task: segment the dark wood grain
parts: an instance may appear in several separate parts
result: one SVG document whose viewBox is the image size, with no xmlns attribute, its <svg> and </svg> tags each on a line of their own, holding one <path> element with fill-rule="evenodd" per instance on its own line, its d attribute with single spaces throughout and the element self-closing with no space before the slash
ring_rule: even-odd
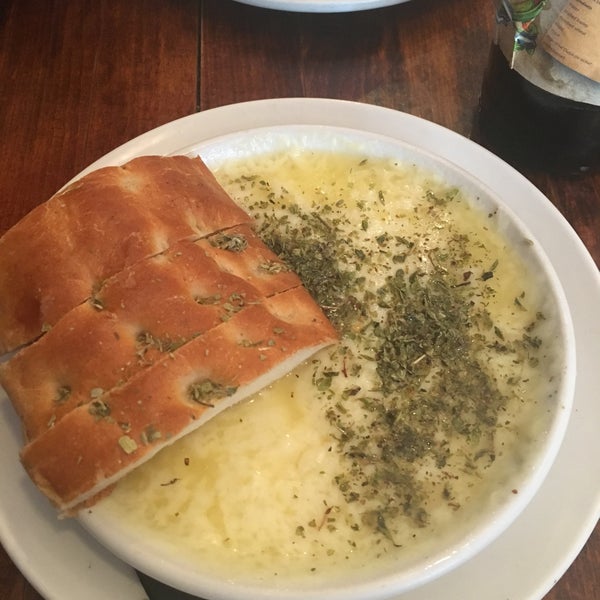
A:
<svg viewBox="0 0 600 600">
<path fill-rule="evenodd" d="M 395 108 L 428 119 L 464 134 L 470 133 L 491 37 L 492 18 L 489 10 L 475 10 L 462 0 L 421 0 L 417 2 L 364 12 L 323 15 L 278 12 L 226 2 L 222 3 L 206 2 L 203 7 L 201 69 L 203 74 L 200 101 L 201 109 L 253 99 L 286 96 L 325 97 L 362 101 Z M 433 10 L 436 16 L 430 19 Z"/>
<path fill-rule="evenodd" d="M 422 0 L 362 13 L 323 15 L 275 12 L 223 0 L 127 0 L 66 1 L 4 0 L 0 8 L 0 233 L 8 228 L 87 165 L 113 148 L 147 130 L 187 114 L 227 104 L 263 98 L 291 96 L 327 97 L 361 101 L 394 108 L 437 122 L 468 137 L 473 137 L 479 92 L 492 36 L 491 3 L 460 0 Z M 524 172 L 564 214 L 600 265 L 600 174 L 574 178 L 531 172 Z M 600 597 L 600 531 L 598 527 L 578 558 L 547 596 L 545 600 L 589 600 Z M 0 597 L 4 600 L 41 600 L 39 596 L 0 548 Z"/>
<path fill-rule="evenodd" d="M 197 3 L 193 1 L 114 2 L 98 0 L 93 2 L 40 1 L 10 2 L 5 6 L 0 41 L 0 105 L 2 109 L 0 125 L 0 161 L 5 167 L 2 177 L 3 201 L 0 206 L 0 221 L 4 229 L 45 199 L 88 164 L 129 139 L 163 123 L 196 111 L 198 38 Z"/>
</svg>

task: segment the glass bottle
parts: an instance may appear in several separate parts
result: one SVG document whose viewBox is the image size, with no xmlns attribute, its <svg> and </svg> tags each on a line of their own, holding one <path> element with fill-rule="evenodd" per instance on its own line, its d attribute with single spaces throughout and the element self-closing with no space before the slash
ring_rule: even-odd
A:
<svg viewBox="0 0 600 600">
<path fill-rule="evenodd" d="M 532 168 L 552 172 L 579 173 L 600 168 L 600 2 L 596 0 L 554 0 L 550 3 L 545 0 L 503 1 L 497 3 L 496 15 L 497 31 L 484 78 L 479 107 L 476 140 L 518 168 Z"/>
</svg>

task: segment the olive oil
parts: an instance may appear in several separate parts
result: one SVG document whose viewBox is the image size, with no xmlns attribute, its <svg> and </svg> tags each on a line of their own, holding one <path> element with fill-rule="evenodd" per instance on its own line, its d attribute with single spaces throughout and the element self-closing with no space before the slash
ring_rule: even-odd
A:
<svg viewBox="0 0 600 600">
<path fill-rule="evenodd" d="M 579 173 L 598 169 L 600 165 L 600 106 L 560 97 L 537 86 L 509 66 L 506 58 L 498 46 L 494 45 L 491 49 L 480 100 L 477 140 L 517 168 L 530 168 L 552 172 Z"/>
<path fill-rule="evenodd" d="M 600 168 L 600 52 L 600 5 L 575 0 L 557 0 L 551 3 L 541 0 L 499 2 L 496 14 L 497 38 L 491 49 L 482 87 L 475 139 L 516 167 L 564 173 L 582 173 Z"/>
</svg>

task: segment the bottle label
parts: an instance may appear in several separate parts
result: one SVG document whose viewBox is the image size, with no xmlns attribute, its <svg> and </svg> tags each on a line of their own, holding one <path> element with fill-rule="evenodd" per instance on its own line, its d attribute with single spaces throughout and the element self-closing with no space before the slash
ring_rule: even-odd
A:
<svg viewBox="0 0 600 600">
<path fill-rule="evenodd" d="M 550 27 L 543 38 L 544 49 L 552 56 L 563 64 L 595 81 L 600 83 L 600 0 L 570 0 Z"/>
<path fill-rule="evenodd" d="M 561 44 L 565 48 L 571 48 L 568 53 L 582 57 L 580 62 L 596 69 L 600 68 L 597 57 L 600 46 L 600 28 L 597 24 L 600 5 L 600 0 L 497 0 L 496 20 L 498 25 L 497 30 L 497 42 L 508 61 L 510 66 L 534 85 L 554 95 L 579 102 L 600 106 L 600 83 L 560 60 L 545 47 L 550 38 L 546 35 L 552 30 L 553 25 L 568 30 L 563 21 L 570 14 L 582 20 L 586 19 L 586 27 L 572 18 L 573 29 L 579 29 L 578 37 L 586 40 L 588 50 L 574 50 L 572 45 Z M 572 5 L 578 5 L 579 11 L 571 9 L 570 13 L 562 13 Z"/>
</svg>

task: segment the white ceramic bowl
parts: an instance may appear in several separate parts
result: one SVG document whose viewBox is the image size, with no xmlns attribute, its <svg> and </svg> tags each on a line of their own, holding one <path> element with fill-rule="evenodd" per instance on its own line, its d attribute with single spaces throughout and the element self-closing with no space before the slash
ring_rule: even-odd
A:
<svg viewBox="0 0 600 600">
<path fill-rule="evenodd" d="M 540 410 L 537 439 L 531 441 L 526 460 L 507 484 L 518 492 L 492 500 L 468 526 L 443 539 L 439 546 L 399 568 L 396 564 L 368 576 L 350 573 L 344 581 L 334 580 L 318 585 L 273 587 L 236 579 L 235 572 L 229 578 L 217 577 L 200 566 L 192 567 L 183 557 L 170 553 L 148 536 L 143 537 L 125 522 L 115 519 L 99 505 L 80 517 L 84 526 L 109 549 L 132 566 L 171 586 L 209 600 L 349 600 L 391 598 L 444 574 L 471 558 L 504 531 L 517 517 L 533 497 L 545 478 L 559 449 L 568 422 L 575 381 L 575 343 L 568 305 L 554 270 L 539 244 L 501 199 L 486 188 L 477 178 L 439 157 L 393 139 L 356 130 L 303 125 L 265 128 L 245 131 L 181 149 L 180 153 L 199 153 L 210 166 L 216 166 L 224 159 L 289 147 L 336 149 L 358 148 L 368 156 L 390 156 L 422 166 L 442 177 L 448 183 L 459 187 L 474 199 L 474 203 L 487 213 L 495 213 L 498 226 L 505 236 L 520 248 L 524 259 L 545 290 L 545 312 L 554 315 L 554 334 L 558 341 L 553 371 L 556 392 Z"/>
</svg>

